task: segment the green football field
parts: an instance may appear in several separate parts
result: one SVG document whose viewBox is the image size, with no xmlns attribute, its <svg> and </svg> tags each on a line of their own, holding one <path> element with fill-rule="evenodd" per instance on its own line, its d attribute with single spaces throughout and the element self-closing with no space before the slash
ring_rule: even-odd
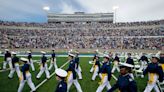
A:
<svg viewBox="0 0 164 92">
<path fill-rule="evenodd" d="M 82 72 L 83 80 L 79 80 L 79 82 L 82 88 L 83 92 L 95 92 L 98 86 L 99 86 L 98 82 L 101 80 L 97 77 L 95 81 L 91 81 L 92 73 L 89 72 L 90 69 L 92 65 L 91 65 L 87 62 L 93 58 L 87 57 L 81 57 L 80 59 L 80 63 L 82 70 Z M 17 76 L 15 72 L 14 77 L 13 79 L 8 79 L 8 77 L 9 71 L 3 71 L 5 72 L 0 72 L 0 92 L 17 92 L 17 90 L 19 85 L 19 81 Z M 57 82 L 55 78 L 55 75 L 54 75 L 47 81 L 37 89 L 37 92 L 54 92 L 55 88 L 56 90 Z M 38 75 L 39 69 L 39 65 L 38 63 L 34 63 L 36 70 L 37 71 L 33 72 L 31 71 L 32 76 L 32 80 L 36 86 L 40 83 L 46 78 L 44 73 L 42 76 L 38 81 L 36 78 L 37 73 Z M 138 92 L 143 92 L 143 91 L 146 86 L 147 81 L 147 77 L 142 79 L 143 78 L 136 78 L 135 76 L 136 83 L 137 81 L 138 88 Z M 62 66 L 65 62 L 66 64 L 67 58 L 65 57 L 57 57 L 57 61 L 58 67 Z M 30 92 L 30 89 L 26 82 L 24 87 L 23 92 Z M 74 85 L 73 85 L 70 90 L 70 92 L 77 92 L 76 87 L 75 89 Z M 116 82 L 113 77 L 110 82 L 111 86 L 112 85 Z M 0 66 L 2 69 L 2 63 L 3 59 L 4 58 L 0 57 Z M 120 74 L 118 73 L 117 72 L 113 74 L 117 77 Z M 67 63 L 67 65 L 63 67 L 63 69 L 67 69 L 68 65 Z M 39 60 L 39 57 L 35 57 L 34 60 Z M 50 72 L 52 74 L 54 72 L 53 68 Z M 106 88 L 102 91 L 105 92 L 106 92 Z"/>
</svg>

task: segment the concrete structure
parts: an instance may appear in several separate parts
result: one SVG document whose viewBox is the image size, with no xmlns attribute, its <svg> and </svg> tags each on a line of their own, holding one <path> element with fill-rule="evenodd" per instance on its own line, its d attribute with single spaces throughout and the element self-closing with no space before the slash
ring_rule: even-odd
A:
<svg viewBox="0 0 164 92">
<path fill-rule="evenodd" d="M 114 14 L 112 13 L 88 13 L 80 12 L 76 12 L 73 14 L 60 14 L 52 13 L 48 13 L 48 23 L 113 23 Z"/>
</svg>

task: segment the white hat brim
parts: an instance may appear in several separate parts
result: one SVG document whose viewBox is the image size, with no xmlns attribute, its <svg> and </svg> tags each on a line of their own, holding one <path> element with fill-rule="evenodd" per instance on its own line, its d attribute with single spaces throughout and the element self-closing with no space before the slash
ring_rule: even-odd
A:
<svg viewBox="0 0 164 92">
<path fill-rule="evenodd" d="M 31 53 L 31 51 L 27 51 L 27 53 Z"/>
<path fill-rule="evenodd" d="M 41 52 L 42 54 L 46 54 L 46 52 L 42 51 Z"/>
<path fill-rule="evenodd" d="M 27 61 L 28 63 L 28 59 L 26 58 L 20 58 L 21 61 Z"/>
<path fill-rule="evenodd" d="M 16 54 L 16 52 L 11 52 L 12 54 Z"/>
<path fill-rule="evenodd" d="M 109 58 L 109 55 L 105 54 L 104 55 L 103 57 Z"/>
<path fill-rule="evenodd" d="M 67 72 L 65 70 L 58 68 L 60 69 L 56 69 L 55 72 L 55 74 L 60 77 L 66 77 L 67 76 Z"/>
<path fill-rule="evenodd" d="M 126 63 L 124 63 L 120 62 L 119 64 L 123 66 L 129 67 L 131 68 L 135 67 L 133 65 Z"/>
<path fill-rule="evenodd" d="M 75 57 L 75 55 L 70 53 L 67 55 Z"/>
</svg>

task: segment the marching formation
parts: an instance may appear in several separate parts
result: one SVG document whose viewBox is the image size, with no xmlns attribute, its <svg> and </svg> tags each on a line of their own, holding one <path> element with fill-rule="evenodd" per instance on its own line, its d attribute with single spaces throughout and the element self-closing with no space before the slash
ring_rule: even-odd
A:
<svg viewBox="0 0 164 92">
<path fill-rule="evenodd" d="M 107 92 L 113 92 L 117 89 L 120 92 L 138 92 L 138 89 L 137 84 L 135 78 L 140 76 L 142 78 L 146 78 L 148 73 L 148 79 L 147 84 L 144 90 L 144 92 L 151 92 L 154 88 L 155 92 L 161 92 L 160 85 L 159 87 L 158 83 L 164 83 L 163 81 L 164 77 L 164 53 L 160 52 L 153 54 L 139 53 L 141 54 L 135 53 L 114 53 L 105 51 L 104 53 L 100 52 L 97 50 L 95 50 L 93 58 L 90 62 L 88 63 L 92 65 L 91 69 L 87 71 L 94 75 L 92 75 L 91 80 L 92 81 L 96 81 L 94 80 L 101 78 L 100 82 L 98 82 L 99 86 L 97 88 L 96 92 L 102 92 L 106 86 Z M 40 70 L 36 77 L 37 79 L 41 79 L 40 78 L 45 71 L 46 77 L 48 79 L 50 79 L 50 72 L 49 72 L 54 66 L 54 71 L 56 75 L 56 79 L 58 82 L 58 84 L 55 90 L 55 92 L 70 92 L 70 87 L 71 87 L 73 83 L 77 91 L 78 92 L 85 92 L 85 89 L 82 89 L 79 80 L 83 80 L 83 77 L 85 77 L 85 72 L 82 77 L 82 70 L 80 62 L 79 54 L 78 50 L 74 51 L 70 50 L 67 54 L 68 54 L 68 60 L 69 64 L 66 70 L 59 68 L 58 67 L 55 51 L 53 48 L 51 56 L 52 57 L 48 58 L 45 51 L 41 51 L 42 56 L 40 58 Z M 32 80 L 32 76 L 30 72 L 32 72 L 36 71 L 36 66 L 35 68 L 34 63 L 32 55 L 32 51 L 27 51 L 27 57 L 18 57 L 16 52 L 11 52 L 10 50 L 6 49 L 5 50 L 3 68 L 5 71 L 7 63 L 9 65 L 10 71 L 8 78 L 11 79 L 13 78 L 13 74 L 16 72 L 19 79 L 19 83 L 18 92 L 22 92 L 24 86 L 26 82 L 28 82 L 27 83 L 31 89 L 31 91 L 35 92 L 36 90 L 35 84 L 34 84 Z M 111 80 L 113 77 L 116 81 L 114 85 L 111 85 Z M 120 73 L 118 77 L 116 77 L 115 72 L 116 72 Z M 48 68 L 48 61 L 50 61 L 50 65 Z M 20 65 L 20 63 L 22 64 L 24 65 Z"/>
</svg>

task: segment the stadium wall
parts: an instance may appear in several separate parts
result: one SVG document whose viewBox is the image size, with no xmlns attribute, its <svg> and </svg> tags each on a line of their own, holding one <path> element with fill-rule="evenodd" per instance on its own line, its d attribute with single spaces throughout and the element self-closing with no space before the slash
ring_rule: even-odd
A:
<svg viewBox="0 0 164 92">
<path fill-rule="evenodd" d="M 164 52 L 164 48 L 163 50 L 144 50 L 142 49 L 138 50 L 134 49 L 100 49 L 96 48 L 101 52 L 105 51 L 114 52 L 130 52 L 141 53 L 139 52 L 148 53 L 155 53 L 160 52 L 158 51 Z M 12 51 L 16 51 L 25 52 L 29 50 L 32 50 L 34 52 L 38 52 L 42 51 L 42 50 L 47 52 L 51 52 L 52 49 L 48 48 L 46 49 L 9 49 Z M 72 50 L 77 50 L 81 53 L 92 53 L 97 49 L 74 49 Z M 71 49 L 55 49 L 55 52 L 67 52 Z M 4 49 L 0 49 L 0 51 L 2 51 L 3 53 Z"/>
</svg>

